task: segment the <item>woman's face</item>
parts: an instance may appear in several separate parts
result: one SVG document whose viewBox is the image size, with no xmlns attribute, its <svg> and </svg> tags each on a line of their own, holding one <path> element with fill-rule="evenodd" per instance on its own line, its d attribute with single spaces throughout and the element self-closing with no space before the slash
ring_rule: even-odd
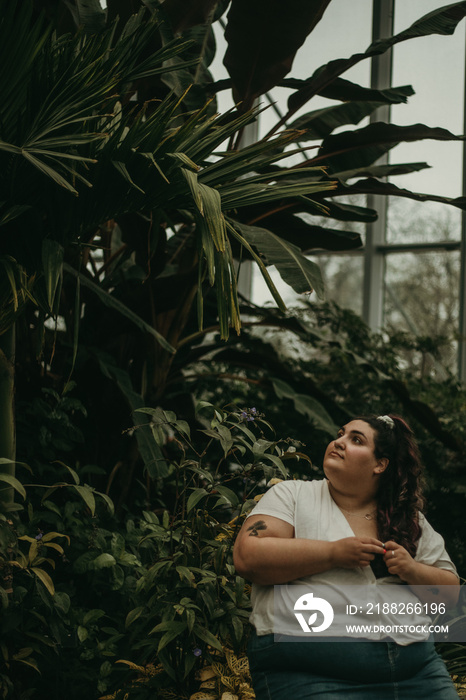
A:
<svg viewBox="0 0 466 700">
<path fill-rule="evenodd" d="M 384 460 L 377 460 L 374 453 L 375 445 L 374 440 L 375 432 L 370 425 L 360 420 L 352 420 L 338 431 L 337 438 L 330 443 L 326 450 L 323 463 L 324 471 L 329 481 L 336 479 L 355 483 L 362 480 L 373 481 L 373 476 L 384 471 Z"/>
</svg>

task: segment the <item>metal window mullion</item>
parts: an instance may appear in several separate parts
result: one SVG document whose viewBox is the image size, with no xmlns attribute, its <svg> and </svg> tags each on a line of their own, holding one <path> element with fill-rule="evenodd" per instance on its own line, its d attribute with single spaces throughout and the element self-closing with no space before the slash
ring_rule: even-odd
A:
<svg viewBox="0 0 466 700">
<path fill-rule="evenodd" d="M 457 240 L 452 240 L 450 241 L 442 241 L 426 243 L 405 243 L 381 244 L 377 247 L 377 251 L 385 254 L 385 255 L 393 253 L 420 252 L 457 251 L 461 249 L 461 241 Z"/>
<path fill-rule="evenodd" d="M 459 304 L 459 321 L 458 360 L 458 378 L 464 384 L 466 381 L 466 211 L 462 209 L 461 216 L 461 239 L 460 262 Z M 462 162 L 462 194 L 466 197 L 466 141 L 463 141 Z M 466 53 L 465 51 L 465 68 L 463 98 L 464 109 L 463 118 L 463 132 L 465 134 L 466 126 Z"/>
<path fill-rule="evenodd" d="M 372 330 L 377 330 L 381 328 L 383 321 L 383 307 L 385 264 L 385 253 L 378 247 L 385 243 L 387 222 L 387 198 L 379 195 L 367 195 L 367 207 L 375 209 L 378 213 L 378 220 L 366 225 L 366 238 L 364 268 L 363 308 L 363 318 Z M 394 0 L 373 0 L 372 41 L 393 35 Z M 371 70 L 371 88 L 383 89 L 391 86 L 392 72 L 392 51 L 390 50 L 384 54 L 372 57 Z M 390 105 L 379 107 L 370 119 L 371 123 L 382 120 L 390 121 Z M 376 162 L 380 164 L 389 163 L 387 153 Z"/>
</svg>

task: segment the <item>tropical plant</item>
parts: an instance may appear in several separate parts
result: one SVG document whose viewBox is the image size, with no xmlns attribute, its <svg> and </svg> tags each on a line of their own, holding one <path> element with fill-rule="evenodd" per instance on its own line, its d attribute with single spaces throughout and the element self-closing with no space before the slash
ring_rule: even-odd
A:
<svg viewBox="0 0 466 700">
<path fill-rule="evenodd" d="M 140 81 L 169 70 L 165 64 L 187 47 L 182 41 L 172 40 L 151 52 L 151 39 L 159 20 L 153 14 L 146 18 L 143 8 L 115 35 L 114 27 L 95 35 L 57 36 L 41 20 L 33 22 L 32 3 L 6 3 L 0 26 L 2 37 L 2 82 L 8 102 L 2 118 L 0 156 L 5 198 L 1 205 L 2 248 L 1 260 L 4 271 L 0 300 L 2 349 L 0 359 L 3 365 L 1 403 L 5 421 L 2 428 L 1 456 L 14 462 L 13 388 L 14 326 L 28 302 L 34 303 L 38 314 L 32 314 L 40 353 L 46 318 L 62 313 L 68 336 L 74 345 L 72 363 L 76 355 L 78 323 L 82 304 L 81 285 L 156 340 L 155 358 L 159 373 L 156 384 L 163 385 L 180 334 L 197 293 L 199 318 L 202 325 L 202 284 L 216 286 L 221 333 L 226 339 L 230 325 L 239 331 L 240 323 L 231 240 L 247 248 L 258 263 L 279 303 L 280 299 L 262 261 L 242 235 L 235 220 L 225 215 L 239 207 L 319 191 L 329 183 L 319 184 L 310 176 L 308 183 L 270 185 L 271 174 L 258 172 L 284 156 L 279 151 L 293 136 L 288 133 L 252 146 L 241 153 L 212 159 L 212 154 L 224 141 L 255 116 L 251 113 L 237 117 L 209 116 L 208 106 L 189 114 L 180 113 L 181 99 L 173 96 L 132 109 L 130 99 Z M 152 281 L 165 271 L 157 265 L 151 271 L 152 258 L 164 251 L 168 229 L 179 235 L 175 243 L 189 253 L 182 264 L 181 277 L 184 285 L 175 303 L 177 326 L 172 325 L 173 310 L 156 320 L 160 310 L 152 307 L 154 291 Z M 127 273 L 149 307 L 149 323 L 107 290 L 116 285 L 134 254 L 136 267 Z M 107 256 L 99 271 L 90 252 L 98 235 L 108 244 L 116 225 L 117 220 L 123 236 L 119 250 Z M 320 283 L 317 268 L 285 243 L 286 257 L 301 260 L 297 285 L 308 290 Z M 69 274 L 76 289 L 62 288 L 64 269 Z M 20 52 L 11 37 L 20 36 L 28 51 Z M 145 251 L 141 266 L 139 251 Z"/>
<path fill-rule="evenodd" d="M 381 168 L 371 164 L 398 140 L 424 138 L 456 139 L 445 130 L 377 124 L 334 137 L 333 129 L 366 116 L 382 103 L 405 101 L 413 89 L 405 87 L 373 92 L 339 78 L 349 66 L 383 52 L 400 41 L 435 33 L 451 33 L 466 12 L 464 1 L 435 11 L 396 37 L 375 43 L 364 53 L 327 64 L 290 96 L 290 113 L 316 93 L 345 103 L 298 119 L 299 133 L 285 132 L 244 149 L 211 156 L 225 142 L 234 140 L 254 114 L 214 116 L 204 99 L 210 84 L 207 69 L 212 56 L 212 23 L 225 9 L 225 3 L 195 2 L 188 17 L 178 14 L 176 2 L 151 3 L 152 14 L 136 3 L 139 13 L 131 17 L 133 6 L 112 0 L 105 14 L 98 2 L 73 2 L 52 13 L 57 33 L 53 38 L 44 28 L 44 20 L 31 23 L 31 5 L 10 3 L 1 24 L 5 35 L 3 73 L 11 99 L 2 143 L 6 191 L 11 192 L 4 205 L 4 279 L 3 310 L 5 351 L 1 353 L 9 383 L 2 395 L 5 412 L 3 455 L 13 459 L 12 376 L 12 322 L 32 294 L 39 307 L 38 316 L 29 311 L 25 331 L 17 329 L 22 345 L 33 332 L 36 347 L 43 347 L 45 317 L 59 315 L 64 333 L 47 333 L 47 354 L 54 357 L 62 387 L 77 357 L 77 326 L 85 302 L 84 325 L 101 325 L 91 333 L 81 332 L 86 344 L 117 357 L 117 371 L 131 365 L 129 390 L 133 407 L 159 401 L 189 350 L 195 306 L 202 327 L 204 297 L 213 283 L 218 297 L 208 318 L 226 338 L 229 324 L 239 331 L 240 321 L 234 259 L 256 259 L 280 308 L 284 308 L 263 264 L 274 264 L 298 292 L 323 289 L 317 267 L 304 256 L 314 248 L 345 249 L 361 245 L 357 233 L 312 225 L 300 215 L 317 212 L 309 193 L 325 205 L 318 212 L 334 219 L 372 221 L 376 212 L 343 204 L 333 196 L 354 191 L 394 192 L 394 186 L 369 177 L 348 188 L 347 181 L 366 173 L 378 177 L 419 168 L 419 164 Z M 316 28 L 328 1 L 307 7 L 305 17 L 294 15 L 282 56 L 277 58 L 265 50 L 247 65 L 240 60 L 239 41 L 244 42 L 243 20 L 253 28 L 263 12 L 262 5 L 246 10 L 239 0 L 233 0 L 228 17 L 228 63 L 242 108 L 254 97 L 282 79 L 306 33 Z M 324 138 L 317 157 L 309 167 L 279 167 L 277 163 L 289 156 L 288 143 Z M 201 106 L 198 112 L 188 112 L 186 85 L 194 80 Z M 24 56 L 8 43 L 19 31 L 28 50 Z M 115 313 L 127 316 L 110 331 L 104 334 L 105 322 L 118 317 Z M 171 32 L 184 30 L 192 43 L 173 40 Z M 72 17 L 81 30 L 75 39 L 68 35 Z M 32 227 L 41 232 L 32 243 L 27 238 Z M 92 371 L 82 355 L 77 360 L 85 372 Z M 176 98 L 165 95 L 173 86 Z M 30 124 L 25 115 L 36 115 Z"/>
<path fill-rule="evenodd" d="M 295 55 L 308 37 L 319 30 L 319 23 L 331 0 L 308 3 L 297 0 L 285 9 L 260 0 L 252 5 L 245 0 L 218 1 L 214 0 L 196 0 L 190 4 L 189 12 L 181 13 L 176 0 L 137 2 L 131 5 L 120 0 L 107 0 L 107 15 L 101 9 L 98 0 L 85 3 L 75 0 L 67 7 L 72 7 L 75 21 L 93 31 L 118 18 L 121 24 L 128 20 L 135 9 L 143 5 L 156 8 L 164 19 L 162 37 L 154 37 L 155 44 L 171 37 L 170 30 L 192 41 L 187 57 L 199 59 L 199 67 L 184 71 L 180 80 L 180 71 L 161 77 L 181 98 L 188 84 L 194 85 L 199 107 L 203 105 L 207 95 L 231 88 L 240 112 L 247 112 L 258 98 L 275 86 L 291 89 L 286 113 L 270 131 L 275 133 L 284 127 L 296 130 L 294 141 L 304 144 L 311 142 L 318 152 L 307 164 L 323 165 L 327 174 L 315 173 L 317 179 L 337 180 L 339 186 L 318 196 L 325 204 L 325 215 L 329 220 L 371 222 L 378 217 L 374 210 L 341 203 L 341 196 L 375 194 L 398 196 L 420 201 L 433 200 L 464 209 L 464 200 L 414 193 L 387 182 L 384 178 L 417 171 L 427 167 L 427 163 L 412 163 L 377 165 L 377 160 L 399 143 L 425 139 L 454 140 L 462 139 L 442 128 L 432 128 L 419 124 L 403 127 L 378 121 L 367 126 L 333 134 L 336 129 L 359 123 L 383 105 L 404 103 L 415 92 L 410 85 L 377 90 L 363 87 L 341 77 L 346 71 L 363 61 L 378 57 L 399 43 L 435 34 L 451 35 L 466 14 L 466 2 L 457 2 L 434 10 L 397 35 L 376 41 L 367 49 L 347 58 L 338 58 L 320 67 L 306 80 L 288 78 Z M 312 224 L 312 219 L 303 221 L 302 214 L 316 215 L 316 210 L 303 198 L 293 202 L 281 202 L 278 194 L 274 209 L 260 204 L 244 211 L 240 220 L 249 225 L 261 221 L 261 226 L 294 243 L 306 253 L 316 248 L 347 250 L 361 245 L 360 239 L 353 231 Z M 231 80 L 215 82 L 209 72 L 215 45 L 212 25 L 228 10 L 224 36 L 228 46 L 223 60 L 231 76 Z M 337 103 L 329 107 L 302 114 L 303 107 L 317 95 Z M 152 82 L 149 96 L 146 85 L 142 99 L 160 97 L 161 84 Z M 293 171 L 293 180 L 299 179 L 301 169 L 307 163 L 300 163 Z M 239 132 L 235 140 L 238 147 L 240 136 Z M 291 121 L 299 111 L 301 116 Z"/>
<path fill-rule="evenodd" d="M 296 441 L 278 439 L 256 408 L 228 410 L 200 401 L 198 419 L 203 428 L 192 435 L 190 426 L 170 412 L 152 408 L 142 409 L 151 422 L 137 429 L 158 445 L 166 464 L 165 475 L 138 485 L 137 507 L 118 520 L 114 517 L 109 499 L 82 481 L 93 471 L 91 465 L 78 465 L 79 473 L 63 463 L 47 465 L 48 443 L 36 451 L 35 471 L 42 470 L 41 483 L 32 474 L 25 493 L 27 518 L 2 523 L 0 549 L 3 584 L 1 650 L 6 664 L 3 680 L 5 698 L 24 698 L 34 688 L 38 696 L 80 698 L 84 692 L 92 697 L 121 687 L 131 693 L 131 671 L 142 667 L 158 669 L 143 687 L 139 681 L 134 687 L 135 696 L 176 689 L 180 696 L 196 688 L 195 670 L 211 662 L 217 664 L 227 648 L 239 654 L 244 651 L 249 604 L 248 587 L 235 573 L 232 561 L 232 540 L 244 517 L 269 482 L 287 476 L 286 460 L 309 460 Z M 49 429 L 60 437 L 61 423 L 49 421 Z"/>
</svg>

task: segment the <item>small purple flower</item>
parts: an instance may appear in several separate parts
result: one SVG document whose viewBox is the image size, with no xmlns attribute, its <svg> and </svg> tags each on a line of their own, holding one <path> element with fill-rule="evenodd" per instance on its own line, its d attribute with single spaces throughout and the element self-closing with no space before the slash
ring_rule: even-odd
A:
<svg viewBox="0 0 466 700">
<path fill-rule="evenodd" d="M 199 648 L 194 648 L 193 651 L 193 655 L 197 657 L 200 657 L 202 654 L 202 650 Z"/>
<path fill-rule="evenodd" d="M 36 540 L 41 540 L 43 536 L 43 533 L 41 532 L 39 532 L 35 537 Z"/>
<path fill-rule="evenodd" d="M 253 422 L 258 419 L 262 418 L 263 416 L 255 406 L 251 408 L 245 408 L 240 411 L 240 419 L 244 422 Z"/>
</svg>

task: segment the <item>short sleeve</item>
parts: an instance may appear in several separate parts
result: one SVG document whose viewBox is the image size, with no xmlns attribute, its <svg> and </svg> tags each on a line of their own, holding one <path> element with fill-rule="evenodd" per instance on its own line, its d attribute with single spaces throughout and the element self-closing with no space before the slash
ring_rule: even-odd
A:
<svg viewBox="0 0 466 700">
<path fill-rule="evenodd" d="M 294 526 L 295 526 L 296 499 L 298 482 L 294 481 L 283 481 L 270 488 L 263 496 L 248 516 L 266 515 L 278 518 Z"/>
<path fill-rule="evenodd" d="M 422 534 L 418 545 L 417 552 L 415 557 L 416 561 L 442 569 L 448 570 L 457 575 L 457 570 L 446 550 L 444 540 L 440 534 L 436 532 L 422 514 L 420 514 L 420 523 L 422 530 Z"/>
</svg>

